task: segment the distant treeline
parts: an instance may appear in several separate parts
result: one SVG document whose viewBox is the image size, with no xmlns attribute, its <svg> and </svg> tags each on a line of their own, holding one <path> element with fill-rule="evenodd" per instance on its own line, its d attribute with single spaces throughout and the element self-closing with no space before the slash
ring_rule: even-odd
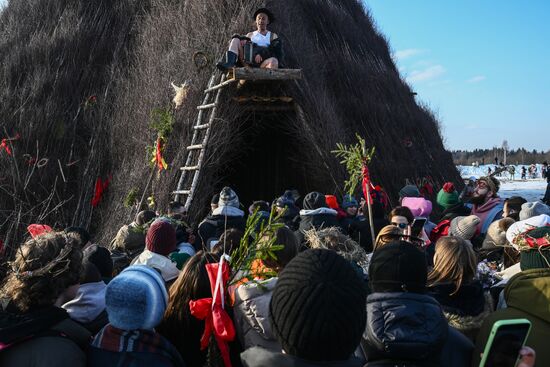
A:
<svg viewBox="0 0 550 367">
<path fill-rule="evenodd" d="M 476 162 L 480 164 L 495 164 L 495 157 L 497 157 L 499 163 L 504 161 L 504 152 L 502 148 L 494 148 L 492 149 L 476 149 L 472 151 L 467 151 L 459 150 L 451 152 L 453 157 L 454 163 L 458 165 L 470 165 Z M 539 151 L 535 150 L 529 151 L 523 148 L 508 150 L 506 154 L 506 164 L 524 164 L 541 163 L 544 161 L 550 161 L 550 150 L 546 151 Z"/>
</svg>

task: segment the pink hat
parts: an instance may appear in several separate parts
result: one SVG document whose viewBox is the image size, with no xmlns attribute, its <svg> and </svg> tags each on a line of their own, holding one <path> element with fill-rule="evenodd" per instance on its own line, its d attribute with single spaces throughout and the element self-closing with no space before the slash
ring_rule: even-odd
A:
<svg viewBox="0 0 550 367">
<path fill-rule="evenodd" d="M 415 217 L 427 217 L 431 214 L 432 210 L 432 205 L 431 201 L 425 199 L 420 197 L 405 197 L 402 201 L 401 205 L 409 208 Z"/>
</svg>

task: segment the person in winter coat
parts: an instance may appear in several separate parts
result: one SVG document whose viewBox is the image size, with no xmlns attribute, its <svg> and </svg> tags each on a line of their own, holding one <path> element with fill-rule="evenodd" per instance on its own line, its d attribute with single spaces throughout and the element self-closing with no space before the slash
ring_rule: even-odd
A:
<svg viewBox="0 0 550 367">
<path fill-rule="evenodd" d="M 127 254 L 130 259 L 130 261 L 142 252 L 145 247 L 145 237 L 147 230 L 147 226 L 156 216 L 155 212 L 147 210 L 148 211 L 142 211 L 137 214 L 133 222 L 120 228 L 115 237 L 110 243 L 109 248 L 112 251 L 118 251 Z"/>
<path fill-rule="evenodd" d="M 296 233 L 301 244 L 305 244 L 305 232 L 312 229 L 318 230 L 322 228 L 335 227 L 339 227 L 339 224 L 337 220 L 337 211 L 327 207 L 325 196 L 318 192 L 311 192 L 304 197 L 303 205 L 304 209 L 300 211 L 300 218 L 301 218 L 298 231 Z"/>
<path fill-rule="evenodd" d="M 476 248 L 480 247 L 490 224 L 498 219 L 502 218 L 503 206 L 504 204 L 502 199 L 498 195 L 498 191 L 500 187 L 500 182 L 495 178 L 490 176 L 488 177 L 482 177 L 477 180 L 473 195 L 470 201 L 473 206 L 472 209 L 471 214 L 476 216 L 480 219 L 480 223 L 478 224 L 475 237 L 472 242 Z"/>
<path fill-rule="evenodd" d="M 438 302 L 426 293 L 427 267 L 424 253 L 417 247 L 408 242 L 401 241 L 388 244 L 375 251 L 369 267 L 370 286 L 373 293 L 367 297 L 367 323 L 361 346 L 367 358 L 367 366 L 393 366 L 398 365 L 409 366 L 469 366 L 473 344 L 459 332 L 449 327 Z"/>
<path fill-rule="evenodd" d="M 28 240 L 19 249 L 0 290 L 2 302 L 0 309 L 0 366 L 30 367 L 35 366 L 53 367 L 72 366 L 86 366 L 85 346 L 89 343 L 91 335 L 84 327 L 72 320 L 61 305 L 75 296 L 78 286 L 82 261 L 82 252 L 77 238 L 62 232 L 50 232 Z"/>
<path fill-rule="evenodd" d="M 356 224 L 359 220 L 358 213 L 359 205 L 357 201 L 353 196 L 349 195 L 345 195 L 342 202 L 342 209 L 344 212 L 344 216 L 340 220 L 340 225 L 344 231 L 346 233 L 350 235 L 355 231 Z"/>
<path fill-rule="evenodd" d="M 528 201 L 522 197 L 518 196 L 513 196 L 504 200 L 503 213 L 503 217 L 508 217 L 513 219 L 516 221 L 520 220 L 519 216 L 521 209 L 522 205 Z"/>
<path fill-rule="evenodd" d="M 157 271 L 143 265 L 134 265 L 125 269 L 110 282 L 105 293 L 105 301 L 109 322 L 95 337 L 88 351 L 88 367 L 95 367 L 127 366 L 140 367 L 153 366 L 170 367 L 185 367 L 181 356 L 171 343 L 154 330 L 162 318 L 168 302 L 168 296 L 163 279 Z"/>
<path fill-rule="evenodd" d="M 155 220 L 148 229 L 146 237 L 146 248 L 132 263 L 132 265 L 146 265 L 160 272 L 165 282 L 169 283 L 173 281 L 178 277 L 179 273 L 176 263 L 169 258 L 170 254 L 177 251 L 176 244 L 176 232 L 174 227 L 168 218 L 161 217 Z"/>
<path fill-rule="evenodd" d="M 108 322 L 107 314 L 105 308 L 105 294 L 106 286 L 105 282 L 101 279 L 101 275 L 95 265 L 85 259 L 82 265 L 82 269 L 80 285 L 76 294 L 75 298 L 67 302 L 62 306 L 73 320 L 78 322 L 84 326 L 93 335 L 97 334 Z"/>
<path fill-rule="evenodd" d="M 476 341 L 476 351 L 475 351 L 472 365 L 478 365 L 480 360 L 480 355 L 483 351 L 493 325 L 497 321 L 502 320 L 524 318 L 528 319 L 531 323 L 531 329 L 525 345 L 527 345 L 535 350 L 537 355 L 536 358 L 537 366 L 550 366 L 550 350 L 548 347 L 548 340 L 550 340 L 550 269 L 544 269 L 540 268 L 536 269 L 525 270 L 512 277 L 508 282 L 504 290 L 504 299 L 507 307 L 496 311 L 486 318 L 479 331 Z"/>
<path fill-rule="evenodd" d="M 352 225 L 350 229 L 350 235 L 355 241 L 359 243 L 364 250 L 368 253 L 373 252 L 373 241 L 370 228 L 370 223 L 368 215 L 368 204 L 363 200 L 361 208 L 361 214 L 357 216 L 357 220 Z M 375 240 L 383 227 L 387 226 L 389 223 L 385 216 L 383 205 L 378 200 L 373 200 L 371 207 L 372 211 Z"/>
<path fill-rule="evenodd" d="M 438 224 L 446 220 L 451 220 L 458 216 L 466 216 L 470 215 L 471 209 L 465 206 L 459 199 L 459 195 L 455 188 L 453 183 L 447 181 L 443 186 L 443 188 L 438 192 L 436 200 L 437 203 L 442 212 L 440 219 L 439 218 Z"/>
<path fill-rule="evenodd" d="M 282 347 L 282 351 L 273 351 L 258 347 L 251 348 L 240 354 L 243 366 L 250 367 L 292 366 L 297 367 L 325 366 L 330 367 L 358 367 L 364 365 L 361 360 L 351 356 L 359 344 L 366 320 L 365 291 L 364 284 L 351 264 L 333 251 L 321 249 L 311 249 L 298 254 L 283 270 L 279 275 L 279 279 L 273 293 L 269 309 L 271 326 L 273 332 Z"/>
<path fill-rule="evenodd" d="M 432 211 L 432 202 L 426 199 L 422 198 L 404 198 L 402 201 L 402 206 L 408 207 L 415 218 L 425 218 L 426 222 L 424 226 L 425 237 L 429 236 L 432 230 L 436 225 L 430 221 L 430 215 Z"/>
<path fill-rule="evenodd" d="M 213 214 L 209 216 L 199 224 L 198 231 L 199 235 L 197 239 L 202 245 L 197 247 L 203 248 L 212 239 L 218 240 L 222 234 L 226 229 L 233 228 L 238 229 L 244 232 L 246 224 L 243 211 L 239 209 L 240 202 L 236 193 L 230 187 L 224 187 L 220 193 L 220 196 L 217 208 L 211 213 Z"/>
<path fill-rule="evenodd" d="M 289 228 L 294 231 L 298 230 L 299 220 L 299 213 L 300 209 L 296 206 L 295 201 L 295 194 L 290 190 L 286 190 L 283 195 L 275 200 L 273 204 L 274 204 L 277 216 L 282 214 L 280 221 L 286 225 Z"/>
<path fill-rule="evenodd" d="M 269 306 L 272 294 L 278 280 L 277 274 L 298 254 L 299 243 L 293 231 L 285 227 L 277 229 L 275 244 L 283 246 L 283 249 L 274 252 L 277 259 L 268 259 L 262 260 L 262 265 L 276 276 L 263 279 L 256 279 L 255 281 L 246 283 L 237 288 L 235 294 L 234 314 L 235 328 L 243 349 L 247 349 L 254 346 L 258 346 L 278 352 L 282 349 L 272 331 L 269 319 Z M 266 273 L 265 268 L 262 274 Z"/>
<path fill-rule="evenodd" d="M 481 282 L 475 279 L 477 262 L 476 256 L 471 245 L 465 240 L 459 237 L 441 237 L 436 244 L 434 260 L 434 268 L 428 275 L 429 292 L 440 304 L 450 326 L 460 331 L 473 341 L 484 320 L 493 310 L 491 298 L 488 293 L 484 292 Z"/>
<path fill-rule="evenodd" d="M 398 206 L 393 209 L 390 213 L 388 217 L 391 225 L 395 225 L 404 233 L 411 226 L 414 219 L 414 216 L 409 208 L 402 206 Z"/>
</svg>

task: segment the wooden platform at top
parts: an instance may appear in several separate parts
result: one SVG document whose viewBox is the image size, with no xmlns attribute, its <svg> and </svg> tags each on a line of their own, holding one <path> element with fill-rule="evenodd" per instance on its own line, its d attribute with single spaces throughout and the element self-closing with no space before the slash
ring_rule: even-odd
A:
<svg viewBox="0 0 550 367">
<path fill-rule="evenodd" d="M 234 68 L 229 71 L 229 79 L 238 80 L 298 80 L 302 78 L 302 69 L 270 69 L 262 68 L 242 67 L 240 68 Z"/>
</svg>

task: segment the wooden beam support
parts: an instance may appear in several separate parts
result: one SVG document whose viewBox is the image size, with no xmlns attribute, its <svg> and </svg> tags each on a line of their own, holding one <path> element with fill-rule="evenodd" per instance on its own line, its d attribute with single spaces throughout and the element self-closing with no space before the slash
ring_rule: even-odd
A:
<svg viewBox="0 0 550 367">
<path fill-rule="evenodd" d="M 231 73 L 234 80 L 297 80 L 302 78 L 302 69 L 274 69 L 258 68 L 244 67 L 242 68 L 234 68 Z"/>
</svg>

